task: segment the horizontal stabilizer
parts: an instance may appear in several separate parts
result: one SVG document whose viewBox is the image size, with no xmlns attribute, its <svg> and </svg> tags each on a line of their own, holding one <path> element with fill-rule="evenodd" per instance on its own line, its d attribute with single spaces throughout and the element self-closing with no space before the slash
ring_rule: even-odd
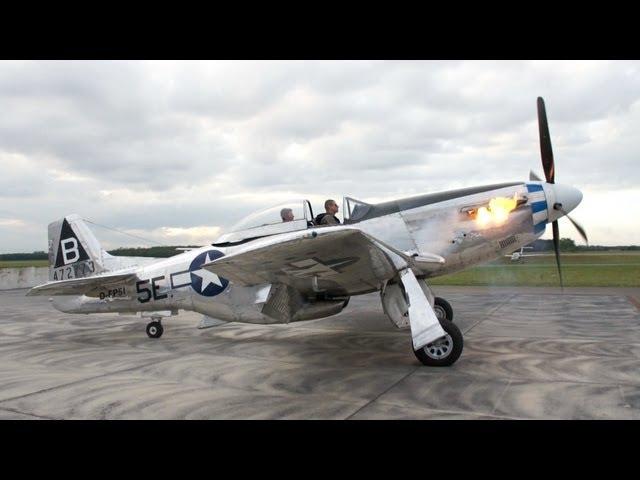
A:
<svg viewBox="0 0 640 480">
<path fill-rule="evenodd" d="M 127 273 L 101 275 L 50 282 L 32 288 L 27 294 L 27 296 L 42 295 L 81 295 L 90 292 L 132 282 L 137 279 L 137 274 L 132 272 Z"/>
</svg>

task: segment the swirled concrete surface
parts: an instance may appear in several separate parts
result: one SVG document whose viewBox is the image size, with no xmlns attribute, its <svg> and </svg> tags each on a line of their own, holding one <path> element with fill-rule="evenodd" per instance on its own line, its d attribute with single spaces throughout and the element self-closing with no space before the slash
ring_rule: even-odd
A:
<svg viewBox="0 0 640 480">
<path fill-rule="evenodd" d="M 640 418 L 640 316 L 638 291 L 566 289 L 563 295 L 556 289 L 485 289 L 438 287 L 435 293 L 448 299 L 454 307 L 455 321 L 465 334 L 465 350 L 455 366 L 444 368 L 422 367 L 412 353 L 409 331 L 396 329 L 383 315 L 377 294 L 352 298 L 350 305 L 339 316 L 294 324 L 266 326 L 231 323 L 204 330 L 195 329 L 201 316 L 189 312 L 164 320 L 165 335 L 156 341 L 146 337 L 144 318 L 112 315 L 68 315 L 55 311 L 44 297 L 25 297 L 26 290 L 0 291 L 0 419 L 636 419 Z"/>
</svg>

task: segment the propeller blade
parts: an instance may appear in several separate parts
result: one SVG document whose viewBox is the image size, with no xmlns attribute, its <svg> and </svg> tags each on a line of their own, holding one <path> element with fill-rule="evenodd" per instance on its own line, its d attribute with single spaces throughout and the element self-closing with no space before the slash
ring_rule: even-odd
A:
<svg viewBox="0 0 640 480">
<path fill-rule="evenodd" d="M 588 245 L 588 239 L 586 233 L 586 232 L 583 227 L 570 217 L 567 212 L 565 212 L 561 207 L 560 209 L 565 216 L 573 225 L 584 240 L 587 245 Z"/>
<path fill-rule="evenodd" d="M 530 171 L 530 181 L 542 181 L 540 177 L 535 173 L 531 170 Z"/>
<path fill-rule="evenodd" d="M 559 248 L 559 231 L 558 222 L 557 220 L 552 222 L 553 236 L 553 241 L 558 270 L 561 288 L 563 289 L 563 281 L 562 277 L 561 268 Z"/>
<path fill-rule="evenodd" d="M 557 202 L 554 206 L 554 209 L 558 210 L 563 213 L 564 216 L 571 222 L 578 232 L 582 237 L 587 245 L 588 245 L 588 239 L 586 233 L 586 232 L 583 227 L 570 217 L 567 212 L 563 209 L 561 204 Z"/>
<path fill-rule="evenodd" d="M 539 128 L 540 146 L 543 168 L 546 180 L 549 183 L 555 183 L 555 174 L 553 154 L 552 150 L 544 100 L 539 96 L 537 100 L 538 118 Z"/>
<path fill-rule="evenodd" d="M 587 245 L 588 245 L 588 239 L 586 233 L 586 232 L 582 226 L 580 225 L 568 215 L 565 214 L 566 218 L 570 220 L 570 221 L 584 240 Z"/>
</svg>

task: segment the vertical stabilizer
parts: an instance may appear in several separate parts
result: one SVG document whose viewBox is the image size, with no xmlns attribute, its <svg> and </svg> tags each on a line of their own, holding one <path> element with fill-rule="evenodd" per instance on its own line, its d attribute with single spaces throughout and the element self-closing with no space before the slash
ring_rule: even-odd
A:
<svg viewBox="0 0 640 480">
<path fill-rule="evenodd" d="M 49 224 L 48 229 L 49 253 L 49 280 L 61 280 L 91 276 L 105 271 L 101 246 L 96 238 L 89 228 L 79 215 L 74 214 Z"/>
</svg>

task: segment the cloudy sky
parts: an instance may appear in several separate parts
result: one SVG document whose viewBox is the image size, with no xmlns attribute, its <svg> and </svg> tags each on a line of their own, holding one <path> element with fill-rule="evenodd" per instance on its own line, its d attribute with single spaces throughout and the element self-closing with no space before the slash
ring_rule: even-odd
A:
<svg viewBox="0 0 640 480">
<path fill-rule="evenodd" d="M 317 212 L 328 196 L 341 202 L 343 194 L 371 202 L 417 194 L 504 181 L 527 180 L 530 168 L 542 176 L 536 114 L 536 96 L 545 97 L 556 164 L 556 182 L 576 185 L 584 194 L 584 201 L 571 215 L 586 228 L 592 244 L 640 244 L 640 186 L 640 62 L 606 61 L 262 61 L 152 62 L 130 61 L 0 61 L 0 253 L 46 250 L 46 224 L 69 213 L 163 244 L 203 244 L 211 241 L 246 214 L 290 198 L 309 198 Z M 105 248 L 154 244 L 93 226 Z M 560 221 L 561 235 L 580 240 L 576 232 L 565 219 Z"/>
</svg>

